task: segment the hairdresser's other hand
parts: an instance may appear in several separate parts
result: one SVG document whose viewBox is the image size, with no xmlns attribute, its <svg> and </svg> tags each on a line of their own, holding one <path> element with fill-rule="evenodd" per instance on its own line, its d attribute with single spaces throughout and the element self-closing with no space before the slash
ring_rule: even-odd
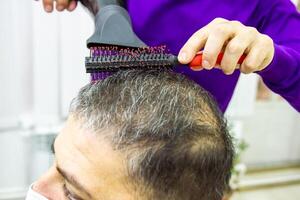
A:
<svg viewBox="0 0 300 200">
<path fill-rule="evenodd" d="M 50 13 L 51 12 L 53 11 L 54 7 L 56 7 L 56 10 L 59 11 L 64 11 L 66 8 L 69 11 L 73 11 L 77 6 L 77 1 L 75 0 L 43 0 L 43 4 L 45 11 Z M 55 1 L 56 3 L 53 2 Z"/>
<path fill-rule="evenodd" d="M 237 21 L 230 21 L 220 18 L 216 18 L 206 26 L 202 28 L 192 35 L 180 51 L 178 58 L 181 64 L 189 64 L 197 52 L 204 48 L 203 53 L 202 67 L 191 68 L 196 71 L 204 69 L 210 70 L 215 67 L 221 69 L 225 74 L 229 75 L 233 73 L 235 69 L 239 68 L 241 72 L 246 74 L 262 70 L 270 64 L 274 55 L 274 46 L 273 41 L 269 36 L 259 33 L 254 27 L 248 27 Z M 220 52 L 224 52 L 224 56 L 220 65 L 221 66 L 216 66 L 217 57 Z M 238 59 L 245 53 L 247 55 L 243 63 L 238 67 Z"/>
</svg>

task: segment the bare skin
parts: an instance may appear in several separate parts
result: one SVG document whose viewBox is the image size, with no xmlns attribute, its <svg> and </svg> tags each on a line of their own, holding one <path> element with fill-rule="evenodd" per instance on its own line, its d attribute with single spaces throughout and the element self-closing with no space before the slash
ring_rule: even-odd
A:
<svg viewBox="0 0 300 200">
<path fill-rule="evenodd" d="M 209 70 L 217 67 L 221 69 L 225 74 L 229 75 L 233 73 L 235 69 L 239 68 L 241 72 L 247 74 L 265 69 L 271 62 L 274 56 L 274 46 L 273 41 L 269 36 L 259 33 L 254 27 L 248 27 L 237 21 L 230 21 L 221 18 L 217 18 L 210 23 L 193 34 L 181 49 L 179 55 L 179 61 L 184 64 L 189 63 L 193 58 L 197 52 L 204 48 L 203 53 L 203 58 L 202 67 L 196 68 L 193 70 L 200 70 L 204 69 Z M 217 55 L 221 52 L 225 52 L 220 66 L 216 66 Z M 239 58 L 245 53 L 247 56 L 243 63 L 239 66 L 237 65 Z"/>
<path fill-rule="evenodd" d="M 132 200 L 135 193 L 130 187 L 130 181 L 127 175 L 125 165 L 125 158 L 118 152 L 114 150 L 108 142 L 92 133 L 81 129 L 79 126 L 79 122 L 71 117 L 70 116 L 65 126 L 57 137 L 53 145 L 55 153 L 55 161 L 52 166 L 33 186 L 33 190 L 41 194 L 49 199 L 63 200 L 67 199 L 74 200 L 94 200 L 98 199 L 113 200 L 117 200 L 121 199 L 126 200 Z"/>
<path fill-rule="evenodd" d="M 54 4 L 55 0 L 43 0 L 43 4 L 45 11 L 50 13 L 51 12 L 54 10 L 54 6 L 55 7 L 57 11 L 64 11 L 65 9 L 69 11 L 74 11 L 77 6 L 77 1 L 75 0 L 56 0 L 56 4 L 55 2 Z"/>
<path fill-rule="evenodd" d="M 209 70 L 216 68 L 221 69 L 225 74 L 230 75 L 237 69 L 246 74 L 263 70 L 270 64 L 274 56 L 274 47 L 273 40 L 268 36 L 258 32 L 256 28 L 246 26 L 237 21 L 231 21 L 221 18 L 217 18 L 197 31 L 192 35 L 181 49 L 178 56 L 179 62 L 183 64 L 187 64 L 190 63 L 196 54 L 203 49 L 203 59 L 202 66 L 191 68 L 197 72 L 204 69 Z M 77 5 L 77 1 L 73 0 L 56 0 L 56 8 L 58 11 L 62 11 L 66 9 L 69 11 L 73 11 Z M 46 12 L 52 12 L 54 8 L 54 0 L 43 0 L 43 5 Z M 219 67 L 216 63 L 217 57 L 220 52 L 224 52 L 224 57 Z M 248 55 L 241 65 L 238 65 L 238 59 L 244 54 Z"/>
</svg>

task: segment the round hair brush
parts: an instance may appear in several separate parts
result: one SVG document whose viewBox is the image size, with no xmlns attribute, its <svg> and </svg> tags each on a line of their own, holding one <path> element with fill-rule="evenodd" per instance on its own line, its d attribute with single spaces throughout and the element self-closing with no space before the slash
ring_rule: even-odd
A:
<svg viewBox="0 0 300 200">
<path fill-rule="evenodd" d="M 153 47 L 135 48 L 127 48 L 125 49 L 121 47 L 102 47 L 92 47 L 90 57 L 86 57 L 85 64 L 87 73 L 114 72 L 121 70 L 138 69 L 145 70 L 149 69 L 170 68 L 180 64 L 177 57 L 167 51 L 165 46 Z M 202 66 L 202 59 L 203 55 L 200 51 L 189 64 L 189 67 L 193 68 Z M 220 53 L 217 59 L 216 65 L 220 65 L 224 54 Z M 242 64 L 246 56 L 245 54 L 239 59 L 238 64 Z"/>
<path fill-rule="evenodd" d="M 138 69 L 145 70 L 150 69 L 169 68 L 180 64 L 176 56 L 170 53 L 165 46 L 153 47 L 147 47 L 142 40 L 137 37 L 133 30 L 130 17 L 125 7 L 125 3 L 121 0 L 79 0 L 90 12 L 94 16 L 95 30 L 92 36 L 87 41 L 87 47 L 90 48 L 90 56 L 85 58 L 86 72 L 91 73 L 92 81 L 102 79 L 114 72 L 121 70 Z M 202 54 L 200 51 L 189 65 L 191 67 L 198 67 L 202 65 Z M 220 64 L 223 56 L 222 52 L 218 58 L 217 64 Z M 241 64 L 246 56 L 242 56 L 238 63 Z"/>
</svg>

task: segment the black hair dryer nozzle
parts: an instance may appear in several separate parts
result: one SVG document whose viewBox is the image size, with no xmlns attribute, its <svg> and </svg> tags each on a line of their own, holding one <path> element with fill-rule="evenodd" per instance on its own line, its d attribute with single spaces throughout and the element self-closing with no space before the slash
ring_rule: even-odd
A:
<svg viewBox="0 0 300 200">
<path fill-rule="evenodd" d="M 91 13 L 94 17 L 95 25 L 95 29 L 94 33 L 87 41 L 87 48 L 98 46 L 112 45 L 116 46 L 133 47 L 137 48 L 146 46 L 136 35 L 133 31 L 130 17 L 126 9 L 122 5 L 122 1 L 116 0 L 79 0 Z"/>
</svg>

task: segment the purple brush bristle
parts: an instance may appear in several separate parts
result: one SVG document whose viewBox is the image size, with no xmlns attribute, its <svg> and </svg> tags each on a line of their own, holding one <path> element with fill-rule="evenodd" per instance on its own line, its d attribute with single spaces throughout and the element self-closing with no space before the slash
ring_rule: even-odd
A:
<svg viewBox="0 0 300 200">
<path fill-rule="evenodd" d="M 105 46 L 101 47 L 91 47 L 90 50 L 90 56 L 94 58 L 108 55 L 112 55 L 113 52 L 116 52 L 117 48 L 118 47 L 114 47 Z M 113 73 L 107 72 L 99 72 L 95 73 L 91 73 L 91 81 L 94 82 L 100 80 L 102 80 L 106 78 L 112 74 Z"/>
<path fill-rule="evenodd" d="M 132 58 L 148 55 L 157 56 L 165 54 L 169 52 L 164 44 L 161 46 L 150 47 L 134 48 L 127 48 L 115 46 L 107 46 L 91 47 L 90 50 L 90 57 L 93 58 L 104 58 L 112 56 L 120 56 L 124 57 L 125 56 L 129 56 Z M 97 80 L 102 80 L 113 74 L 113 72 L 92 72 L 91 75 L 91 81 L 94 82 L 99 81 Z M 141 68 L 143 65 L 143 63 L 141 63 Z"/>
</svg>

